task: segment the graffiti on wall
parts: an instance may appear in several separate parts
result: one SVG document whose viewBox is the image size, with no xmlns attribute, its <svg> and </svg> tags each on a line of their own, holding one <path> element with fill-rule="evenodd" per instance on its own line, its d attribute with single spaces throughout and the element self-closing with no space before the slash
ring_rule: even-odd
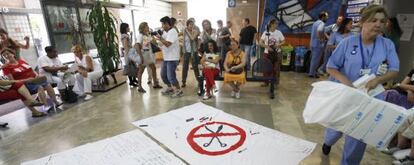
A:
<svg viewBox="0 0 414 165">
<path fill-rule="evenodd" d="M 339 14 L 341 8 L 342 0 L 266 0 L 265 5 L 264 18 L 262 22 L 261 31 L 266 31 L 266 26 L 271 19 L 277 19 L 279 23 L 277 28 L 283 33 L 293 33 L 310 32 L 312 24 L 317 20 L 320 12 L 324 11 L 328 11 L 329 18 L 327 21 L 327 25 L 335 23 L 336 19 Z"/>
</svg>

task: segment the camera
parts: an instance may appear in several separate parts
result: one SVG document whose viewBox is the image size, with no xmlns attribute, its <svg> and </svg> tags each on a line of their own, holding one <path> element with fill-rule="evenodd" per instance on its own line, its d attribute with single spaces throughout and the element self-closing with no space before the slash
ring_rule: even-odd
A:
<svg viewBox="0 0 414 165">
<path fill-rule="evenodd" d="M 163 33 L 163 31 L 159 29 L 159 30 L 151 32 L 150 34 L 153 36 L 160 35 L 160 37 Z"/>
</svg>

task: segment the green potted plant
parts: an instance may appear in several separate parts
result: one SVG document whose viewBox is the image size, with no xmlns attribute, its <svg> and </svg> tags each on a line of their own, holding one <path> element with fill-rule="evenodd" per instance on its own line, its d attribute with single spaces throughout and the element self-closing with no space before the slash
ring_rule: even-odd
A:
<svg viewBox="0 0 414 165">
<path fill-rule="evenodd" d="M 104 78 L 110 74 L 113 78 L 115 83 L 117 83 L 114 74 L 117 70 L 120 62 L 120 57 L 118 49 L 118 42 L 117 44 L 118 38 L 116 32 L 116 19 L 109 11 L 100 1 L 97 1 L 91 8 L 87 15 L 87 19 L 89 20 L 89 24 L 93 33 L 94 41 L 98 52 L 98 56 L 100 60 L 104 74 Z M 108 84 L 107 78 L 104 83 Z"/>
</svg>

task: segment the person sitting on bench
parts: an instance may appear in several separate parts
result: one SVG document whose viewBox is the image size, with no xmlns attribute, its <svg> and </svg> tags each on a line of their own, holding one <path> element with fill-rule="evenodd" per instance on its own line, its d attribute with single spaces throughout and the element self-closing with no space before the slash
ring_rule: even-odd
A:
<svg viewBox="0 0 414 165">
<path fill-rule="evenodd" d="M 46 94 L 45 90 L 56 106 L 61 104 L 57 101 L 53 87 L 49 84 L 44 76 L 40 76 L 32 69 L 30 65 L 25 62 L 22 58 L 17 61 L 14 50 L 9 49 L 3 49 L 1 52 L 2 57 L 6 59 L 6 63 L 3 67 L 3 73 L 11 80 L 18 80 L 24 82 L 31 94 L 38 93 L 39 97 L 41 103 L 47 105 L 47 101 Z M 30 80 L 32 79 L 37 79 L 42 80 L 35 83 L 26 80 Z"/>
<path fill-rule="evenodd" d="M 40 112 L 33 107 L 35 106 L 39 106 L 44 105 L 33 98 L 28 90 L 22 81 L 9 80 L 8 78 L 4 76 L 0 76 L 0 101 L 9 101 L 19 99 L 21 99 L 23 102 L 29 109 L 32 113 L 32 117 L 42 117 L 47 115 L 41 112 Z"/>
<path fill-rule="evenodd" d="M 89 55 L 84 55 L 82 51 L 82 49 L 80 45 L 75 45 L 72 49 L 73 54 L 74 52 L 75 58 L 75 63 L 78 67 L 75 85 L 73 91 L 80 96 L 85 96 L 84 100 L 87 101 L 93 98 L 92 93 L 92 81 L 97 79 L 103 75 L 103 71 L 100 64 L 94 61 L 92 57 Z"/>
<path fill-rule="evenodd" d="M 61 64 L 63 63 L 59 60 L 57 51 L 56 51 L 55 47 L 51 46 L 48 46 L 44 48 L 47 55 L 46 55 L 39 57 L 38 61 L 39 69 L 39 75 L 46 76 L 48 83 L 53 84 L 57 84 L 58 89 L 61 94 L 64 93 L 67 86 L 69 87 L 69 90 L 72 90 L 75 82 L 75 76 L 69 73 L 63 73 L 69 69 L 68 66 Z"/>
<path fill-rule="evenodd" d="M 203 96 L 203 100 L 207 100 L 211 98 L 213 93 L 216 89 L 215 81 L 215 77 L 219 75 L 219 67 L 218 65 L 220 60 L 220 56 L 218 53 L 218 48 L 216 42 L 213 40 L 209 40 L 206 45 L 202 46 L 204 47 L 202 51 L 203 56 L 201 60 L 201 63 L 203 67 L 203 74 L 205 78 L 206 82 L 205 86 L 206 88 L 206 92 L 204 98 Z"/>
<path fill-rule="evenodd" d="M 224 78 L 224 83 L 226 83 L 230 85 L 232 89 L 232 91 L 231 96 L 236 98 L 239 99 L 240 97 L 240 86 L 246 82 L 246 75 L 244 71 L 244 69 L 246 61 L 244 52 L 240 50 L 239 43 L 235 39 L 231 39 L 230 47 L 230 51 L 227 53 L 226 58 L 224 62 L 224 67 L 225 71 Z"/>
</svg>

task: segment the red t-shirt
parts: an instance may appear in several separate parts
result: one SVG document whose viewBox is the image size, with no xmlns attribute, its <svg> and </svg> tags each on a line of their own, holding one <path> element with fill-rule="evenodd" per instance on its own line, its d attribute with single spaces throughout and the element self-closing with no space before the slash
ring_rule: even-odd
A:
<svg viewBox="0 0 414 165">
<path fill-rule="evenodd" d="M 29 64 L 28 64 L 23 60 L 19 59 L 21 60 L 18 60 L 18 64 L 6 64 L 3 69 L 4 76 L 5 75 L 9 75 L 11 74 L 15 80 L 19 80 L 24 79 L 37 77 L 35 73 Z"/>
</svg>

